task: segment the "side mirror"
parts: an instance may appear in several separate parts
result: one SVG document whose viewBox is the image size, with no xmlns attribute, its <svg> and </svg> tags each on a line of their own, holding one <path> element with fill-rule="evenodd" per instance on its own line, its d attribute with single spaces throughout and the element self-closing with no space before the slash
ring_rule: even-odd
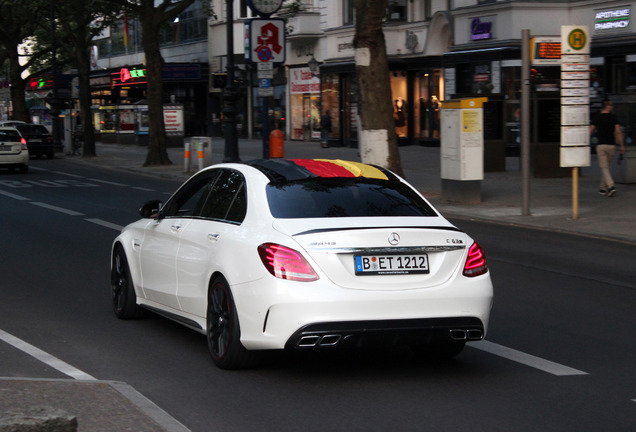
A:
<svg viewBox="0 0 636 432">
<path fill-rule="evenodd" d="M 142 218 L 157 218 L 160 214 L 160 210 L 162 203 L 160 200 L 154 200 L 144 203 L 139 210 L 139 212 Z"/>
</svg>

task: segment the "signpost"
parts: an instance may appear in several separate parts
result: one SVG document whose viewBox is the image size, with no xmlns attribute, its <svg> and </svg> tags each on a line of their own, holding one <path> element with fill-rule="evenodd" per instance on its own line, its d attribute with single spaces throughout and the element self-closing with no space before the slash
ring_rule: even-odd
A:
<svg viewBox="0 0 636 432">
<path fill-rule="evenodd" d="M 274 96 L 274 90 L 272 83 L 274 76 L 274 67 L 284 63 L 286 54 L 285 23 L 283 19 L 251 19 L 245 22 L 245 62 L 257 65 L 257 76 L 259 84 L 258 96 L 262 98 L 262 124 L 263 158 L 269 158 L 268 136 L 270 131 L 268 125 L 268 97 Z"/>
<path fill-rule="evenodd" d="M 589 32 L 587 26 L 561 26 L 561 136 L 560 167 L 572 167 L 573 220 L 578 218 L 578 167 L 590 166 L 589 113 L 590 95 L 589 86 L 590 74 L 589 70 L 590 44 Z"/>
</svg>

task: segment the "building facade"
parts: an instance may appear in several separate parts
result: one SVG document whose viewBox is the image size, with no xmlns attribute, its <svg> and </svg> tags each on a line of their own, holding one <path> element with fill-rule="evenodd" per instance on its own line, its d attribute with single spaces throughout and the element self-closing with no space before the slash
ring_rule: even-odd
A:
<svg viewBox="0 0 636 432">
<path fill-rule="evenodd" d="M 636 30 L 633 24 L 634 2 L 606 1 L 553 1 L 433 0 L 415 1 L 390 1 L 384 27 L 390 71 L 396 133 L 400 144 L 439 145 L 440 110 L 445 100 L 465 97 L 486 96 L 490 99 L 485 108 L 485 135 L 487 146 L 497 153 L 511 152 L 518 143 L 521 82 L 521 30 L 528 29 L 533 37 L 559 39 L 562 25 L 573 24 L 588 25 L 592 39 L 592 69 L 591 108 L 596 110 L 604 98 L 613 98 L 629 143 L 633 138 L 634 114 L 632 100 L 636 87 Z M 242 107 L 243 134 L 257 136 L 261 129 L 262 107 L 267 107 L 290 141 L 319 139 L 318 124 L 320 114 L 328 109 L 332 116 L 331 142 L 336 145 L 357 146 L 357 100 L 353 40 L 355 34 L 353 0 L 302 0 L 285 2 L 278 15 L 287 19 L 287 53 L 285 66 L 278 69 L 274 80 L 275 93 L 265 106 L 258 95 L 256 72 L 243 62 L 243 22 L 252 16 L 244 1 L 235 1 L 235 57 L 247 87 Z M 533 111 L 536 133 L 532 140 L 543 143 L 558 143 L 558 109 L 560 69 L 557 61 L 538 62 L 532 66 Z M 215 10 L 221 11 L 217 20 L 210 20 L 210 70 L 223 72 L 225 54 L 223 44 L 216 43 L 224 38 L 223 18 L 226 1 L 214 0 Z M 316 72 L 309 69 L 313 59 L 320 65 Z"/>
<path fill-rule="evenodd" d="M 562 24 L 588 25 L 591 36 L 591 109 L 596 111 L 604 98 L 613 99 L 629 145 L 633 141 L 636 116 L 633 106 L 636 89 L 636 29 L 632 21 L 635 2 L 609 1 L 421 0 L 390 0 L 384 30 L 389 63 L 395 126 L 400 145 L 440 145 L 440 110 L 446 100 L 467 97 L 489 97 L 485 107 L 485 150 L 494 154 L 492 170 L 502 166 L 506 152 L 514 152 L 519 140 L 519 116 L 521 84 L 521 33 L 526 28 L 536 40 L 558 41 Z M 257 139 L 275 127 L 283 130 L 289 145 L 298 140 L 319 140 L 319 116 L 328 109 L 332 118 L 330 145 L 357 146 L 358 91 L 356 82 L 353 42 L 355 27 L 353 0 L 286 0 L 275 17 L 282 17 L 286 23 L 285 62 L 272 70 L 267 91 L 261 89 L 257 65 L 245 61 L 245 22 L 255 17 L 245 0 L 210 0 L 212 14 L 207 15 L 198 2 L 166 30 L 163 52 L 166 60 L 165 83 L 166 105 L 181 109 L 183 118 L 175 127 L 184 135 L 222 136 L 225 80 L 228 62 L 226 9 L 229 2 L 233 8 L 233 53 L 238 135 Z M 97 41 L 91 82 L 98 123 L 104 133 L 124 137 L 134 121 L 134 131 L 144 133 L 144 106 L 143 61 L 138 24 L 133 21 Z M 533 142 L 549 144 L 558 143 L 560 70 L 557 58 L 542 58 L 538 55 L 532 65 Z M 127 46 L 122 33 L 127 28 Z"/>
<path fill-rule="evenodd" d="M 148 123 L 146 93 L 146 72 L 142 42 L 141 24 L 137 19 L 124 16 L 119 23 L 103 32 L 96 40 L 91 55 L 91 70 L 90 81 L 95 129 L 102 141 L 107 143 L 142 144 L 147 143 Z M 164 117 L 169 145 L 182 145 L 184 136 L 207 135 L 211 123 L 208 113 L 208 86 L 209 82 L 207 16 L 202 2 L 195 2 L 170 24 L 165 26 L 160 34 L 163 59 L 165 63 L 162 70 L 164 99 Z"/>
</svg>

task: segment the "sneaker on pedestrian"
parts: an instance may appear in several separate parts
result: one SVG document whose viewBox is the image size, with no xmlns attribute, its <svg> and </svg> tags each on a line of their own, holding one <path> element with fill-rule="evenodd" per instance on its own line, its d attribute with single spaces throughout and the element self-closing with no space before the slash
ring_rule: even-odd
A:
<svg viewBox="0 0 636 432">
<path fill-rule="evenodd" d="M 613 187 L 610 187 L 607 192 L 606 196 L 609 197 L 611 197 L 615 195 L 616 191 L 617 190 Z"/>
<path fill-rule="evenodd" d="M 603 188 L 602 188 L 600 189 L 599 190 L 599 194 L 605 196 L 607 194 L 607 190 Z"/>
</svg>

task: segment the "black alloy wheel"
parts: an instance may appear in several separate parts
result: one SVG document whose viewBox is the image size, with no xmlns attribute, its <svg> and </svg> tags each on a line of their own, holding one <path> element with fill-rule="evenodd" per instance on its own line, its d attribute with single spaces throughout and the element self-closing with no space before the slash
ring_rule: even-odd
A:
<svg viewBox="0 0 636 432">
<path fill-rule="evenodd" d="M 113 257 L 111 269 L 111 293 L 113 310 L 116 316 L 121 319 L 130 319 L 139 318 L 142 314 L 143 310 L 136 304 L 136 296 L 125 252 L 121 246 L 116 248 Z"/>
<path fill-rule="evenodd" d="M 240 329 L 236 309 L 228 283 L 223 277 L 217 277 L 211 285 L 208 294 L 207 321 L 206 333 L 209 350 L 214 363 L 221 369 L 239 369 L 253 366 L 260 360 L 258 352 L 246 350 L 240 342 Z"/>
</svg>

